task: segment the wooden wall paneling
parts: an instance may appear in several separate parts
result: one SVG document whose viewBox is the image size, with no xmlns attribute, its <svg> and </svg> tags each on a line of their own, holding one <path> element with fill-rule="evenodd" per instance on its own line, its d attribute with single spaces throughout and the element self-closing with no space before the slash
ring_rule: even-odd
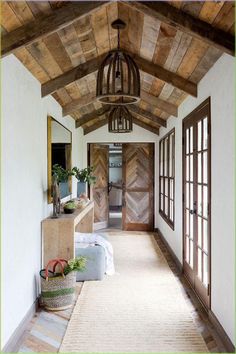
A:
<svg viewBox="0 0 236 354">
<path fill-rule="evenodd" d="M 117 48 L 117 30 L 113 29 L 111 25 L 113 21 L 115 21 L 118 17 L 118 2 L 111 2 L 113 3 L 109 3 L 106 8 L 108 21 L 108 31 L 109 35 L 110 49 L 114 49 Z"/>
<path fill-rule="evenodd" d="M 200 61 L 191 75 L 189 79 L 194 82 L 199 82 L 203 77 L 209 70 L 219 58 L 222 54 L 222 51 L 221 51 L 214 47 L 209 47 L 206 52 L 206 53 L 202 59 Z"/>
<path fill-rule="evenodd" d="M 169 25 L 164 23 L 161 23 L 159 34 L 157 39 L 156 44 L 155 52 L 153 56 L 153 63 L 163 66 L 164 66 L 165 63 L 168 57 L 170 51 L 175 40 L 176 32 L 177 34 L 177 29 L 172 26 Z"/>
<path fill-rule="evenodd" d="M 177 9 L 165 2 L 147 2 L 143 1 L 141 2 L 125 2 L 125 4 L 139 10 L 143 13 L 154 17 L 167 23 L 171 25 L 176 25 L 181 31 L 201 40 L 203 40 L 209 44 L 214 46 L 219 49 L 231 55 L 234 55 L 235 49 L 235 40 L 233 36 L 218 29 L 216 29 L 209 24 L 195 17 Z"/>
<path fill-rule="evenodd" d="M 44 69 L 50 77 L 50 78 L 54 78 L 62 74 L 62 70 L 54 59 L 50 52 L 42 40 L 38 40 L 40 41 L 36 42 L 29 46 L 27 48 L 30 53 L 35 59 Z"/>
<path fill-rule="evenodd" d="M 156 47 L 157 39 L 159 35 L 161 22 L 156 20 L 149 16 L 144 16 L 143 31 L 142 39 L 141 43 L 140 52 L 140 56 L 150 60 L 152 60 L 155 52 Z"/>
<path fill-rule="evenodd" d="M 110 50 L 110 45 L 108 27 L 108 22 L 106 9 L 106 7 L 99 8 L 96 12 L 91 15 L 91 25 L 93 29 L 94 36 L 98 55 L 104 54 Z"/>
<path fill-rule="evenodd" d="M 50 52 L 52 56 L 62 71 L 63 72 L 65 72 L 69 70 L 73 67 L 72 62 L 64 46 L 58 33 L 56 32 L 44 38 L 43 41 L 47 48 Z"/>
<path fill-rule="evenodd" d="M 72 24 L 58 31 L 58 33 L 67 53 L 72 63 L 73 67 L 77 66 L 80 64 L 85 62 L 85 58 L 78 38 L 78 35 L 73 24 Z"/>
<path fill-rule="evenodd" d="M 31 44 L 36 41 L 56 31 L 69 25 L 78 19 L 79 17 L 87 15 L 88 13 L 92 13 L 96 8 L 100 7 L 99 11 L 106 2 L 101 2 L 97 1 L 95 2 L 80 2 L 80 6 L 77 6 L 77 3 L 70 3 L 55 11 L 50 15 L 43 17 L 37 18 L 29 23 L 13 31 L 2 38 L 2 54 L 3 56 L 11 53 L 18 48 Z"/>
<path fill-rule="evenodd" d="M 189 78 L 200 61 L 205 54 L 208 48 L 209 48 L 208 44 L 205 43 L 197 39 L 193 38 L 189 47 L 187 50 L 185 55 L 178 68 L 177 73 L 181 76 L 185 78 Z"/>
</svg>

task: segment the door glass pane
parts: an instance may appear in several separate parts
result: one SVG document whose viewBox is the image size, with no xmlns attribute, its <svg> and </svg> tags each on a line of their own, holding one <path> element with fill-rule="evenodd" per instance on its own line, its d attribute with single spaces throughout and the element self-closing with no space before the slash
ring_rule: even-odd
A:
<svg viewBox="0 0 236 354">
<path fill-rule="evenodd" d="M 193 242 L 190 238 L 190 265 L 193 269 Z"/>
<path fill-rule="evenodd" d="M 186 208 L 189 208 L 189 183 L 186 183 Z"/>
<path fill-rule="evenodd" d="M 170 220 L 173 221 L 173 202 L 171 199 L 170 204 Z"/>
<path fill-rule="evenodd" d="M 190 155 L 190 181 L 193 181 L 193 155 Z"/>
<path fill-rule="evenodd" d="M 189 262 L 189 239 L 190 238 L 186 237 L 185 242 L 186 249 L 185 254 L 185 259 L 188 264 Z"/>
<path fill-rule="evenodd" d="M 208 201 L 207 188 L 208 190 L 207 186 L 203 186 L 203 216 L 207 218 L 208 212 Z"/>
<path fill-rule="evenodd" d="M 194 235 L 193 232 L 193 216 L 194 215 L 190 214 L 190 235 L 189 235 L 192 240 Z"/>
<path fill-rule="evenodd" d="M 165 140 L 165 157 L 164 161 L 165 171 L 165 176 L 169 175 L 168 174 L 168 168 L 167 170 L 168 166 L 168 136 Z"/>
<path fill-rule="evenodd" d="M 202 218 L 200 217 L 198 217 L 198 246 L 201 247 L 202 247 Z"/>
<path fill-rule="evenodd" d="M 186 210 L 186 230 L 185 231 L 188 236 L 189 234 L 189 212 L 190 211 Z"/>
<path fill-rule="evenodd" d="M 197 168 L 198 172 L 198 183 L 201 183 L 202 181 L 202 154 L 200 153 L 198 153 L 198 164 Z"/>
<path fill-rule="evenodd" d="M 207 183 L 207 174 L 208 170 L 207 166 L 208 168 L 207 163 L 207 152 L 204 152 L 203 155 L 203 183 Z"/>
<path fill-rule="evenodd" d="M 186 181 L 189 181 L 189 156 L 187 156 L 186 159 Z"/>
<path fill-rule="evenodd" d="M 165 196 L 168 196 L 168 178 L 165 178 Z"/>
<path fill-rule="evenodd" d="M 208 284 L 208 259 L 207 255 L 203 253 L 203 282 L 206 287 Z"/>
<path fill-rule="evenodd" d="M 190 207 L 189 205 L 190 209 L 194 210 L 193 209 L 193 183 L 191 183 L 190 186 Z"/>
<path fill-rule="evenodd" d="M 168 217 L 168 199 L 169 198 L 165 197 L 165 213 Z"/>
<path fill-rule="evenodd" d="M 186 132 L 186 154 L 189 154 L 189 129 L 187 129 Z"/>
<path fill-rule="evenodd" d="M 208 117 L 204 118 L 203 123 L 203 149 L 207 149 L 208 143 L 208 135 L 207 122 L 207 118 Z"/>
<path fill-rule="evenodd" d="M 197 195 L 198 203 L 198 211 L 197 209 L 198 215 L 202 215 L 202 186 L 200 185 L 198 185 L 198 197 Z"/>
<path fill-rule="evenodd" d="M 198 276 L 200 279 L 201 281 L 202 279 L 202 252 L 198 247 Z"/>
<path fill-rule="evenodd" d="M 163 195 L 161 193 L 161 209 L 163 212 Z"/>
<path fill-rule="evenodd" d="M 173 184 L 173 179 L 170 179 L 170 198 L 173 199 L 174 199 L 174 195 Z"/>
<path fill-rule="evenodd" d="M 203 248 L 205 252 L 208 252 L 208 224 L 207 220 L 203 219 Z"/>
<path fill-rule="evenodd" d="M 193 151 L 193 127 L 190 127 L 190 153 L 194 152 Z"/>
<path fill-rule="evenodd" d="M 198 138 L 198 151 L 201 151 L 202 149 L 202 121 L 199 121 L 198 124 L 197 134 Z"/>
<path fill-rule="evenodd" d="M 161 177 L 161 186 L 160 184 L 161 191 L 159 192 L 164 193 L 164 186 L 163 177 Z"/>
<path fill-rule="evenodd" d="M 160 146 L 160 174 L 162 177 L 163 173 L 163 141 L 162 139 Z"/>
<path fill-rule="evenodd" d="M 169 158 L 168 156 L 169 164 L 169 176 L 172 176 L 172 136 L 170 136 L 169 151 Z"/>
</svg>

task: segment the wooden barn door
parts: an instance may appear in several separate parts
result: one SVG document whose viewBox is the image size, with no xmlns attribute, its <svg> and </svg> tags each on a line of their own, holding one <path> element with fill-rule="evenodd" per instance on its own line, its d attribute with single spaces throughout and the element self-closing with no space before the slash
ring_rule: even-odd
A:
<svg viewBox="0 0 236 354">
<path fill-rule="evenodd" d="M 154 144 L 150 143 L 134 143 L 130 144 L 123 144 L 123 199 L 122 218 L 123 230 L 136 231 L 152 231 L 153 229 L 154 208 L 153 197 L 153 186 L 154 182 L 153 178 L 154 168 Z"/>
<path fill-rule="evenodd" d="M 94 203 L 94 229 L 96 230 L 108 227 L 109 207 L 108 191 L 109 171 L 109 146 L 105 145 L 94 144 L 90 144 L 90 165 L 94 167 L 94 175 L 97 177 L 96 182 L 90 189 L 90 196 Z"/>
</svg>

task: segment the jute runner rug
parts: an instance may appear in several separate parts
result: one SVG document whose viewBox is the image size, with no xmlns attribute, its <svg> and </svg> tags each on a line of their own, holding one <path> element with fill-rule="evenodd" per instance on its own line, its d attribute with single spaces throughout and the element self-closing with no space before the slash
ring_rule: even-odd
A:
<svg viewBox="0 0 236 354">
<path fill-rule="evenodd" d="M 72 352 L 93 353 L 97 352 L 108 353 L 130 353 L 187 352 L 208 352 L 207 348 L 192 319 L 191 314 L 183 295 L 180 287 L 156 243 L 153 236 L 147 233 L 128 234 L 122 233 L 112 233 L 108 238 L 113 243 L 115 264 L 117 274 L 113 276 L 108 276 L 102 281 L 85 282 L 80 296 L 75 307 L 59 352 Z"/>
</svg>

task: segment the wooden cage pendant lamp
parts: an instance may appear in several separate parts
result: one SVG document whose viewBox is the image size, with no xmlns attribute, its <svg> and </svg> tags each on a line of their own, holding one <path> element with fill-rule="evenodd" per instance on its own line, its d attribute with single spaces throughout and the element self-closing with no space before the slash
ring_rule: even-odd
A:
<svg viewBox="0 0 236 354">
<path fill-rule="evenodd" d="M 122 105 L 133 104 L 140 100 L 140 75 L 139 70 L 134 60 L 120 48 L 120 30 L 125 28 L 126 25 L 122 20 L 118 19 L 111 23 L 112 27 L 118 31 L 118 42 L 117 49 L 110 51 L 103 61 L 98 71 L 97 80 L 96 97 L 101 103 L 113 105 L 116 104 Z"/>
<path fill-rule="evenodd" d="M 133 121 L 132 116 L 127 108 L 123 105 L 118 105 L 111 109 L 111 110 L 109 114 L 108 121 L 108 131 L 112 133 L 127 133 L 132 132 L 133 128 Z"/>
</svg>

